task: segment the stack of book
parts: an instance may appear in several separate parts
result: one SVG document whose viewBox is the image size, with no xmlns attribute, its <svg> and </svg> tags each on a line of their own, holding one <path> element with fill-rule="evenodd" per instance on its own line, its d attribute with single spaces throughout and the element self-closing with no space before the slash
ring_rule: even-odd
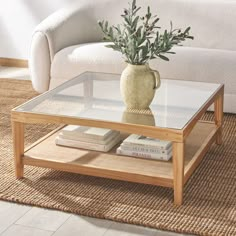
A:
<svg viewBox="0 0 236 236">
<path fill-rule="evenodd" d="M 82 126 L 68 125 L 61 130 L 55 141 L 57 145 L 60 145 L 69 147 L 87 149 L 91 150 L 107 152 L 119 142 L 120 142 L 121 138 L 120 136 L 120 132 L 108 129 L 89 127 Z"/>
<path fill-rule="evenodd" d="M 167 161 L 171 159 L 172 155 L 172 143 L 169 141 L 160 140 L 134 134 L 131 134 L 125 139 L 117 150 L 117 154 L 144 158 L 149 159 L 162 160 Z"/>
</svg>

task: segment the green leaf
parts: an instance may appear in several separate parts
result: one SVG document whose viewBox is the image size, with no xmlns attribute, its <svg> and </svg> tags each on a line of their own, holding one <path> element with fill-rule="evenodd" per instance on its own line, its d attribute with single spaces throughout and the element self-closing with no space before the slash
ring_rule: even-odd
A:
<svg viewBox="0 0 236 236">
<path fill-rule="evenodd" d="M 156 18 L 152 23 L 154 26 L 159 20 L 159 18 Z"/>
<path fill-rule="evenodd" d="M 133 11 L 136 7 L 136 0 L 133 0 L 132 5 L 132 9 Z"/>
<path fill-rule="evenodd" d="M 133 16 L 137 14 L 136 13 L 142 8 L 140 7 L 139 7 L 133 12 Z"/>
<path fill-rule="evenodd" d="M 105 47 L 110 48 L 111 48 L 116 51 L 120 51 L 120 48 L 116 45 L 105 45 Z"/>
<path fill-rule="evenodd" d="M 129 25 L 130 25 L 130 21 L 129 21 L 128 17 L 124 17 L 125 22 Z"/>
<path fill-rule="evenodd" d="M 166 61 L 170 61 L 168 60 L 170 59 L 160 54 L 158 56 L 162 59 Z"/>
<path fill-rule="evenodd" d="M 155 44 L 158 44 L 159 38 L 159 32 L 157 30 L 156 35 L 156 37 L 154 41 Z"/>
<path fill-rule="evenodd" d="M 102 28 L 103 28 L 103 21 L 98 21 L 98 25 Z"/>
<path fill-rule="evenodd" d="M 135 17 L 135 18 L 132 24 L 132 28 L 136 29 L 139 18 L 139 16 Z"/>
<path fill-rule="evenodd" d="M 119 26 L 120 25 L 116 26 L 113 26 L 113 28 L 117 31 L 118 35 L 121 35 L 121 30 Z"/>
<path fill-rule="evenodd" d="M 192 39 L 193 41 L 194 37 L 192 36 L 188 36 L 185 38 Z"/>
<path fill-rule="evenodd" d="M 112 38 L 113 36 L 113 30 L 111 26 L 109 29 L 109 34 Z"/>
<path fill-rule="evenodd" d="M 150 6 L 148 6 L 147 10 L 147 14 L 146 15 L 148 21 L 150 19 L 152 14 L 151 14 L 150 10 Z"/>
<path fill-rule="evenodd" d="M 187 27 L 184 32 L 184 34 L 186 34 L 190 31 L 191 27 Z"/>
<path fill-rule="evenodd" d="M 108 26 L 108 21 L 105 21 L 105 30 L 107 30 Z"/>
<path fill-rule="evenodd" d="M 137 38 L 138 36 L 138 41 L 140 41 L 141 35 L 141 31 L 143 27 L 144 26 L 139 26 L 139 27 L 136 32 Z"/>
</svg>

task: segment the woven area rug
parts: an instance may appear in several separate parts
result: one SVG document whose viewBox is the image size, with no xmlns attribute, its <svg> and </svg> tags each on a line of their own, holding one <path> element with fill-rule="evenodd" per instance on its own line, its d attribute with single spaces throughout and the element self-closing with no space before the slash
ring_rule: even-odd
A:
<svg viewBox="0 0 236 236">
<path fill-rule="evenodd" d="M 184 188 L 184 204 L 180 207 L 173 207 L 173 193 L 172 189 L 165 188 L 92 177 L 26 166 L 25 171 L 25 178 L 21 180 L 15 180 L 14 173 L 10 119 L 10 110 L 16 106 L 36 95 L 29 81 L 10 80 L 0 79 L 0 199 L 70 212 L 100 218 L 140 225 L 171 231 L 201 235 L 236 235 L 236 115 L 226 114 L 224 120 L 224 142 L 222 146 L 213 145 L 197 170 Z M 30 144 L 56 127 L 55 125 L 33 125 L 27 126 L 26 137 L 26 144 Z M 212 119 L 212 114 L 208 113 L 204 119 Z"/>
</svg>

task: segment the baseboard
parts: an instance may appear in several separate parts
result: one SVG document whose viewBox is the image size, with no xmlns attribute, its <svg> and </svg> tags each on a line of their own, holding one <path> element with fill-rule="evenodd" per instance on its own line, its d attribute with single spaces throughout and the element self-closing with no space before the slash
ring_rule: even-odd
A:
<svg viewBox="0 0 236 236">
<path fill-rule="evenodd" d="M 16 67 L 27 68 L 28 66 L 28 62 L 29 61 L 20 59 L 6 58 L 0 58 L 0 66 Z"/>
</svg>

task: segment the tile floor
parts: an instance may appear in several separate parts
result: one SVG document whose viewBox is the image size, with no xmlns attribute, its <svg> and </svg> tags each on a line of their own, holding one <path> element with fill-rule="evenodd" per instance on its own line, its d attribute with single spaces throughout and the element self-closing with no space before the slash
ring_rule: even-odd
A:
<svg viewBox="0 0 236 236">
<path fill-rule="evenodd" d="M 19 204 L 2 201 L 0 201 L 0 236 L 52 236 L 50 235 L 57 236 L 110 236 L 179 236 L 184 234 L 179 234 L 132 225 L 114 222 L 110 221 L 75 215 L 59 211 L 51 210 L 35 207 L 27 206 Z M 16 68 L 0 67 L 0 79 L 3 78 L 29 79 L 29 73 L 28 69 L 20 68 Z"/>
<path fill-rule="evenodd" d="M 119 223 L 111 221 L 87 217 L 67 213 L 58 211 L 35 207 L 27 206 L 19 204 L 2 201 L 0 201 L 0 236 L 52 236 L 50 235 L 57 236 L 106 236 L 173 236 L 184 235 L 163 231 L 127 224 Z"/>
</svg>

